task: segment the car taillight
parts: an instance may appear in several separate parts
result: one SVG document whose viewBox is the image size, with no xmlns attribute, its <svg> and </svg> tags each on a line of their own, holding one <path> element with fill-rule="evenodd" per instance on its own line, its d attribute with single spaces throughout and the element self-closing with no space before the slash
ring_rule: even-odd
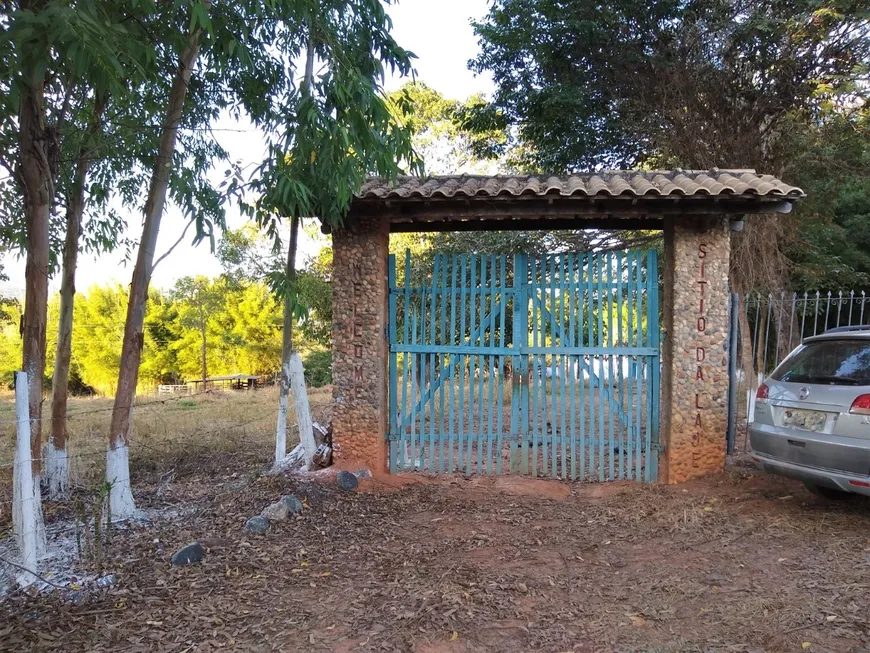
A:
<svg viewBox="0 0 870 653">
<path fill-rule="evenodd" d="M 757 401 L 766 402 L 768 398 L 769 393 L 769 389 L 766 384 L 762 383 L 757 389 L 756 398 Z"/>
<path fill-rule="evenodd" d="M 864 394 L 856 398 L 852 404 L 849 412 L 853 414 L 870 415 L 870 394 Z"/>
</svg>

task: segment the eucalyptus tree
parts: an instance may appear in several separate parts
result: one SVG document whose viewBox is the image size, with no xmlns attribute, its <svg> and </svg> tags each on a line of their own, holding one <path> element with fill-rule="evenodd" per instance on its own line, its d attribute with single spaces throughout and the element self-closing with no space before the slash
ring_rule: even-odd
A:
<svg viewBox="0 0 870 653">
<path fill-rule="evenodd" d="M 286 414 L 291 377 L 292 325 L 301 312 L 297 301 L 295 259 L 299 219 L 312 215 L 336 229 L 341 226 L 353 195 L 369 173 L 394 178 L 404 165 L 413 170 L 421 170 L 412 146 L 410 131 L 398 121 L 382 90 L 386 67 L 403 75 L 411 74 L 412 54 L 399 46 L 390 34 L 391 22 L 380 0 L 311 0 L 300 4 L 302 8 L 302 28 L 296 36 L 298 45 L 292 56 L 306 55 L 301 84 L 288 77 L 286 90 L 272 115 L 262 124 L 269 136 L 267 160 L 258 168 L 253 190 L 259 194 L 257 204 L 248 208 L 270 235 L 277 238 L 280 216 L 291 216 L 291 231 L 287 262 L 281 290 L 284 300 L 284 324 L 279 408 L 276 429 L 276 464 L 286 453 Z M 313 453 L 309 444 L 304 453 L 309 464 Z"/>
<path fill-rule="evenodd" d="M 160 126 L 160 140 L 145 208 L 145 219 L 130 291 L 118 384 L 111 421 L 107 467 L 112 513 L 124 518 L 136 512 L 129 481 L 128 438 L 140 358 L 145 300 L 154 258 L 154 249 L 168 191 L 183 185 L 186 178 L 208 168 L 211 158 L 194 160 L 184 169 L 185 153 L 175 151 L 176 135 L 185 128 L 208 129 L 208 111 L 226 109 L 236 115 L 245 114 L 268 135 L 268 156 L 248 185 L 235 176 L 219 196 L 224 199 L 249 191 L 259 195 L 255 204 L 247 204 L 248 213 L 256 216 L 270 235 L 276 236 L 279 216 L 317 216 L 338 226 L 354 193 L 368 172 L 395 175 L 400 161 L 413 159 L 409 136 L 395 121 L 384 100 L 380 86 L 386 65 L 408 74 L 412 55 L 399 47 L 389 34 L 389 20 L 379 0 L 277 0 L 265 4 L 254 0 L 215 4 L 193 0 L 178 9 L 179 17 L 172 22 L 186 38 L 167 99 L 168 108 Z M 310 61 L 307 85 L 301 82 L 297 62 Z M 196 212 L 198 239 L 208 236 L 205 223 Z M 284 281 L 284 294 L 292 300 L 292 279 Z M 182 123 L 193 114 L 204 117 L 202 122 Z"/>
<path fill-rule="evenodd" d="M 98 124 L 108 96 L 124 92 L 129 81 L 153 61 L 152 49 L 141 22 L 155 7 L 149 0 L 132 0 L 122 5 L 104 0 L 21 0 L 7 5 L 10 10 L 0 22 L 4 30 L 0 36 L 0 88 L 3 98 L 0 107 L 3 152 L 0 163 L 9 174 L 0 190 L 3 200 L 0 210 L 0 248 L 18 248 L 24 253 L 26 291 L 23 324 L 23 369 L 28 373 L 30 414 L 33 420 L 31 444 L 34 472 L 40 472 L 43 383 L 46 344 L 48 280 L 54 268 L 64 227 L 53 209 L 59 201 L 67 207 L 67 267 L 71 273 L 64 278 L 65 345 L 59 348 L 61 363 L 69 358 L 69 325 L 72 313 L 72 278 L 84 203 L 84 190 Z M 103 221 L 103 231 L 88 241 L 91 245 L 114 246 L 117 230 Z M 65 463 L 52 470 L 52 488 L 62 488 L 66 478 Z M 65 407 L 53 419 L 65 433 Z M 54 448 L 49 447 L 49 459 L 55 461 Z"/>
</svg>

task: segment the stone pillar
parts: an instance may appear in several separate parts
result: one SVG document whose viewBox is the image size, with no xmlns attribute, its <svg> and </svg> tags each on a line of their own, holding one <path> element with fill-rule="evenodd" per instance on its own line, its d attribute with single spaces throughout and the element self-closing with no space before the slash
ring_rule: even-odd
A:
<svg viewBox="0 0 870 653">
<path fill-rule="evenodd" d="M 385 334 L 388 301 L 387 268 L 389 237 L 389 224 L 386 219 L 376 218 L 349 219 L 344 228 L 333 233 L 333 270 L 332 274 L 333 296 L 333 440 L 338 446 L 335 456 L 349 464 L 368 466 L 374 473 L 386 470 L 387 396 L 387 345 Z"/>
<path fill-rule="evenodd" d="M 667 483 L 676 483 L 724 470 L 726 444 L 728 383 L 727 360 L 730 236 L 728 220 L 723 216 L 690 217 L 667 220 L 665 230 L 663 321 L 665 332 L 662 355 L 661 432 L 664 448 L 660 463 L 660 481 Z"/>
</svg>

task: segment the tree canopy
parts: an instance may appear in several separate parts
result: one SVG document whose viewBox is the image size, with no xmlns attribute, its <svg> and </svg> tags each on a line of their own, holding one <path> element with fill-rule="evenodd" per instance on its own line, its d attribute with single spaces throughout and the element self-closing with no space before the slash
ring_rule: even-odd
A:
<svg viewBox="0 0 870 653">
<path fill-rule="evenodd" d="M 501 122 L 521 145 L 522 165 L 528 170 L 565 171 L 622 167 L 755 168 L 816 189 L 820 168 L 830 184 L 848 171 L 855 183 L 862 185 L 858 151 L 867 152 L 866 99 L 870 52 L 870 5 L 856 0 L 689 0 L 619 0 L 607 3 L 584 3 L 555 0 L 496 0 L 485 18 L 475 24 L 482 51 L 470 64 L 477 72 L 490 71 L 497 86 L 491 103 L 478 112 L 478 121 Z M 838 229 L 798 229 L 789 221 L 753 218 L 734 243 L 733 270 L 738 287 L 782 287 L 791 262 L 797 271 L 804 263 L 798 258 L 788 259 L 799 233 L 803 239 L 820 238 L 812 247 L 834 254 L 824 241 L 835 237 Z M 820 214 L 803 208 L 795 224 L 813 226 Z M 852 269 L 862 258 L 855 251 L 839 260 Z M 845 162 L 836 147 L 857 148 Z M 831 130 L 842 129 L 835 146 L 829 139 Z M 823 219 L 834 228 L 837 222 L 829 211 Z"/>
</svg>

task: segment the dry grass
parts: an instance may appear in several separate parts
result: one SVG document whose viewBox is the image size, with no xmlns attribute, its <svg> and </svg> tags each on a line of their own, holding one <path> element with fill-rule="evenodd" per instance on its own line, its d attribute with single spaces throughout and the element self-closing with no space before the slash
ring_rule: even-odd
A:
<svg viewBox="0 0 870 653">
<path fill-rule="evenodd" d="M 215 391 L 184 397 L 139 396 L 133 415 L 133 426 L 130 438 L 132 481 L 156 482 L 169 473 L 179 478 L 192 472 L 205 473 L 213 462 L 222 465 L 228 453 L 247 462 L 267 464 L 274 454 L 274 433 L 277 405 L 277 388 L 269 388 L 250 392 Z M 70 400 L 68 424 L 71 484 L 75 487 L 90 488 L 101 482 L 105 469 L 105 458 L 112 404 L 112 398 L 78 398 Z M 11 496 L 11 468 L 15 449 L 14 397 L 7 395 L 0 397 L 0 505 L 4 514 Z M 315 420 L 323 420 L 331 399 L 331 387 L 309 390 L 309 396 Z M 291 410 L 288 423 L 295 424 L 295 416 Z M 295 435 L 292 430 L 288 439 L 292 445 Z"/>
</svg>

